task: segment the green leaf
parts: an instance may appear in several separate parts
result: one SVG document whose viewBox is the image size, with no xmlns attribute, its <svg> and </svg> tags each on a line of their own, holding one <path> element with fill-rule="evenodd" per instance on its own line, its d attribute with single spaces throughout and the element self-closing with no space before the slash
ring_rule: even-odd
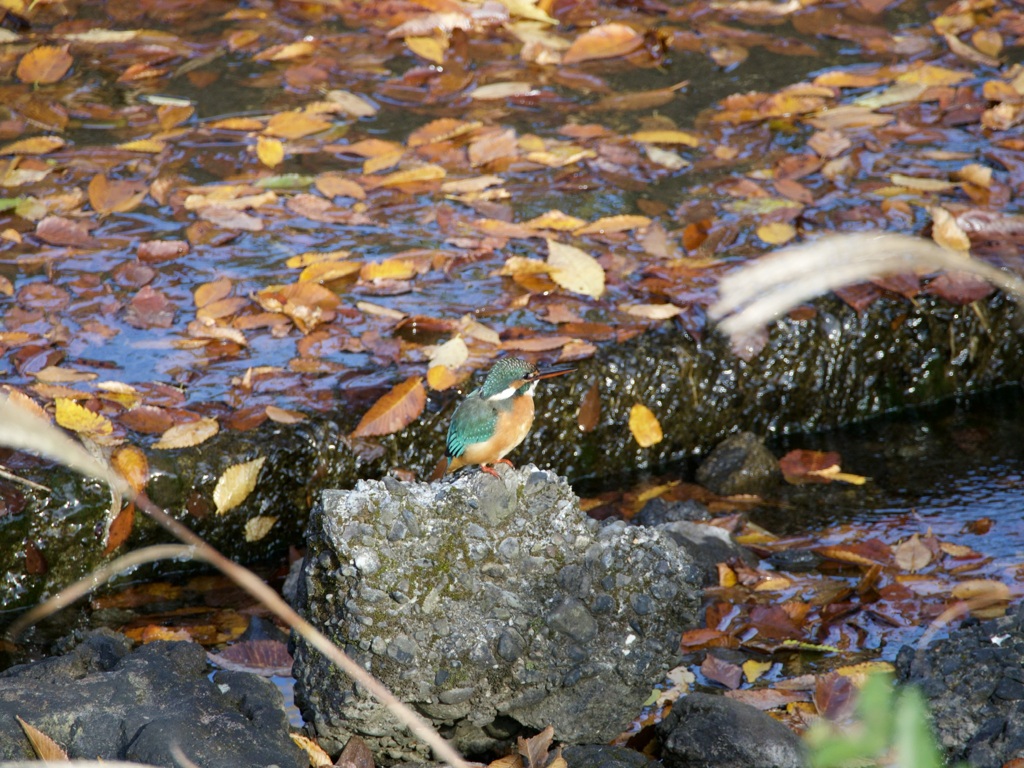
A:
<svg viewBox="0 0 1024 768">
<path fill-rule="evenodd" d="M 275 189 L 304 188 L 310 186 L 315 180 L 314 176 L 306 175 L 295 173 L 289 173 L 263 178 L 256 182 L 255 186 L 266 189 Z"/>
</svg>

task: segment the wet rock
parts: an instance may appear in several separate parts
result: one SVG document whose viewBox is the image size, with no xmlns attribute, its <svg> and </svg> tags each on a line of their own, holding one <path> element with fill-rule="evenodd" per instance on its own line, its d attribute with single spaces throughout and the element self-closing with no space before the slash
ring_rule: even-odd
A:
<svg viewBox="0 0 1024 768">
<path fill-rule="evenodd" d="M 690 555 L 701 569 L 704 575 L 704 586 L 718 583 L 718 564 L 735 560 L 740 560 L 752 566 L 756 565 L 758 559 L 748 550 L 735 542 L 728 531 L 711 525 L 682 521 L 656 526 L 658 530 L 670 538 Z"/>
<path fill-rule="evenodd" d="M 652 768 L 657 765 L 641 754 L 625 747 L 602 745 L 569 746 L 562 753 L 567 765 L 571 767 L 590 768 Z"/>
<path fill-rule="evenodd" d="M 65 655 L 14 667 L 0 674 L 0 760 L 27 759 L 35 755 L 15 717 L 19 716 L 62 745 L 71 758 L 125 760 L 172 768 L 179 765 L 170 751 L 176 744 L 193 763 L 228 768 L 255 768 L 261 766 L 303 768 L 308 760 L 291 741 L 280 691 L 270 682 L 249 673 L 217 672 L 210 681 L 204 650 L 197 644 L 185 642 L 155 642 L 133 650 L 127 638 L 106 630 L 89 633 L 82 643 Z"/>
<path fill-rule="evenodd" d="M 657 728 L 663 746 L 662 763 L 669 768 L 801 768 L 808 764 L 802 742 L 793 732 L 766 714 L 748 705 L 723 696 L 694 693 L 677 700 L 669 716 Z"/>
<path fill-rule="evenodd" d="M 759 437 L 749 432 L 740 432 L 725 439 L 714 449 L 697 470 L 696 478 L 699 483 L 718 495 L 754 494 L 763 496 L 777 486 L 782 477 L 777 460 Z"/>
<path fill-rule="evenodd" d="M 766 559 L 775 569 L 795 573 L 814 571 L 825 559 L 810 549 L 789 549 L 772 552 Z"/>
<path fill-rule="evenodd" d="M 703 504 L 694 500 L 668 502 L 659 496 L 648 501 L 640 511 L 632 519 L 633 524 L 651 527 L 666 523 L 685 521 L 691 522 L 708 520 L 712 517 L 707 507 Z"/>
<path fill-rule="evenodd" d="M 932 712 L 934 728 L 951 764 L 962 761 L 976 767 L 999 766 L 1024 757 L 1024 610 L 1019 606 L 1006 616 L 988 621 L 968 621 L 931 647 L 919 650 L 906 645 L 899 653 L 896 663 L 898 678 L 902 683 L 917 685 L 926 697 Z"/>
<path fill-rule="evenodd" d="M 472 470 L 440 483 L 399 485 L 361 481 L 352 492 L 326 491 L 312 513 L 302 574 L 298 586 L 299 610 L 351 653 L 397 695 L 427 717 L 465 754 L 477 754 L 508 742 L 524 727 L 538 730 L 553 724 L 556 741 L 566 744 L 608 741 L 622 731 L 677 656 L 679 634 L 696 623 L 700 573 L 686 554 L 658 531 L 615 523 L 602 526 L 580 512 L 577 499 L 563 477 L 528 466 L 513 471 L 500 467 L 501 479 Z M 328 751 L 340 749 L 352 733 L 360 735 L 383 763 L 423 759 L 425 748 L 394 722 L 389 714 L 299 638 L 295 639 L 296 700 Z"/>
</svg>

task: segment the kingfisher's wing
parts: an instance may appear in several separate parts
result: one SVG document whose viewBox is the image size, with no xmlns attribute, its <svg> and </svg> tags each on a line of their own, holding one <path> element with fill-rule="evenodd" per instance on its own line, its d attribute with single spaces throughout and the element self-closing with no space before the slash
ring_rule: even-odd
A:
<svg viewBox="0 0 1024 768">
<path fill-rule="evenodd" d="M 468 446 L 488 440 L 494 433 L 497 424 L 498 412 L 493 404 L 479 397 L 469 396 L 456 408 L 449 427 L 446 443 L 448 457 L 456 458 L 462 455 Z"/>
</svg>

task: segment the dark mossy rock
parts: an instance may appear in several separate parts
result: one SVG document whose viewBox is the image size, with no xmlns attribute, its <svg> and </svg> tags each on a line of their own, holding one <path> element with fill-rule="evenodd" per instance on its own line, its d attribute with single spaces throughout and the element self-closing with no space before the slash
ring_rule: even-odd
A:
<svg viewBox="0 0 1024 768">
<path fill-rule="evenodd" d="M 710 328 L 699 343 L 671 322 L 620 344 L 602 344 L 592 359 L 579 361 L 577 373 L 543 382 L 537 397 L 537 419 L 532 433 L 511 458 L 549 468 L 574 480 L 599 478 L 606 483 L 617 475 L 704 453 L 738 429 L 766 435 L 839 426 L 890 411 L 1024 380 L 1024 355 L 1020 354 L 1020 311 L 1012 300 L 998 294 L 966 307 L 954 307 L 935 297 L 920 296 L 912 303 L 898 297 L 883 298 L 859 314 L 833 297 L 815 301 L 813 313 L 773 324 L 764 348 L 748 360 L 736 357 L 726 339 Z M 456 392 L 432 393 L 424 416 L 399 433 L 375 440 L 351 440 L 347 436 L 370 404 L 409 371 L 395 369 L 392 379 L 382 369 L 370 377 L 376 388 L 360 391 L 358 399 L 340 399 L 335 418 L 315 418 L 291 427 L 268 423 L 251 432 L 225 431 L 195 449 L 149 452 L 152 474 L 148 491 L 153 498 L 233 559 L 250 562 L 280 555 L 299 539 L 316 493 L 322 489 L 352 487 L 359 478 L 378 477 L 397 467 L 425 477 L 442 452 L 448 420 L 458 398 Z M 105 489 L 33 460 L 16 461 L 13 469 L 52 488 L 51 494 L 11 485 L 6 504 L 11 511 L 0 534 L 0 568 L 9 575 L 0 586 L 0 604 L 12 610 L 84 575 L 104 560 L 103 526 L 109 499 Z M 214 514 L 213 491 L 225 468 L 260 457 L 266 459 L 255 490 L 241 505 L 223 515 Z M 629 410 L 637 401 L 651 407 L 663 427 L 664 441 L 642 449 L 628 431 Z M 599 388 L 602 414 L 592 430 L 581 432 L 577 422 L 581 397 L 595 383 Z M 138 517 L 129 548 L 167 539 L 167 534 Z M 254 537 L 250 525 L 254 518 L 275 521 L 263 534 Z"/>
<path fill-rule="evenodd" d="M 697 481 L 714 493 L 723 496 L 744 494 L 766 495 L 782 481 L 782 474 L 776 457 L 768 450 L 763 441 L 751 432 L 740 432 L 727 438 L 717 445 L 699 467 L 696 474 Z"/>
</svg>

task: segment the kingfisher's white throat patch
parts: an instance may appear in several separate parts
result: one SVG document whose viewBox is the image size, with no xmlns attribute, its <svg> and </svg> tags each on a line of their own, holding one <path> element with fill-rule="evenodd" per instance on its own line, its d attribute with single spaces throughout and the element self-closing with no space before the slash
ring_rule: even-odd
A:
<svg viewBox="0 0 1024 768">
<path fill-rule="evenodd" d="M 517 393 L 517 387 L 509 387 L 487 398 L 488 401 L 499 401 L 508 399 Z M 534 395 L 538 382 L 534 380 L 523 395 L 532 397 Z"/>
</svg>

